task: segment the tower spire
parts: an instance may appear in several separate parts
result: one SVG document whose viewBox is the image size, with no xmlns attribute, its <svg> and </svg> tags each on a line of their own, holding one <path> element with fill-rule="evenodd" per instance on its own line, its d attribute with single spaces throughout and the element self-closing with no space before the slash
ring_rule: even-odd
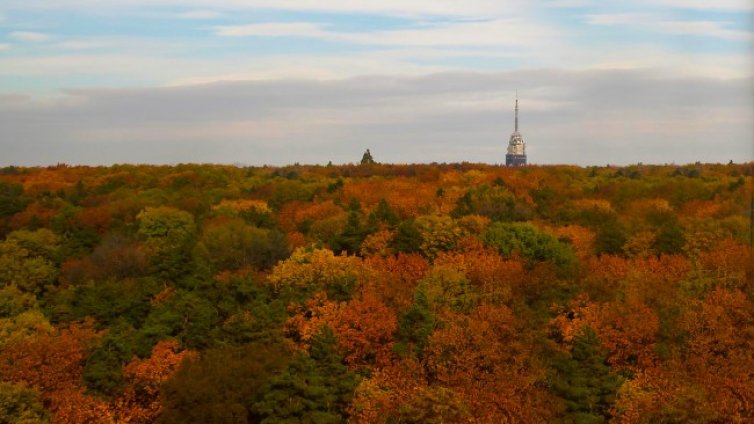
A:
<svg viewBox="0 0 754 424">
<path fill-rule="evenodd" d="M 518 132 L 518 101 L 517 90 L 516 90 L 515 109 L 515 132 Z"/>
<path fill-rule="evenodd" d="M 511 134 L 507 150 L 506 159 L 506 166 L 525 166 L 527 163 L 526 150 L 525 152 L 526 145 L 522 136 L 519 132 L 518 121 L 518 114 L 519 110 L 518 105 L 518 93 L 516 89 L 515 96 L 515 123 L 514 132 Z"/>
</svg>

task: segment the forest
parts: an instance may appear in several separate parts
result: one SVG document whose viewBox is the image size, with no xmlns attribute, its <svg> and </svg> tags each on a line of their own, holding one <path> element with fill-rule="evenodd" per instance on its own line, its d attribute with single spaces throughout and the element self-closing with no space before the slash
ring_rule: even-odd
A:
<svg viewBox="0 0 754 424">
<path fill-rule="evenodd" d="M 751 221 L 754 181 L 750 164 L 631 165 L 622 167 L 532 166 L 514 168 L 472 163 L 407 165 L 369 164 L 248 167 L 188 164 L 161 167 L 149 165 L 0 167 L 0 423 L 491 423 L 754 423 L 754 268 Z"/>
</svg>

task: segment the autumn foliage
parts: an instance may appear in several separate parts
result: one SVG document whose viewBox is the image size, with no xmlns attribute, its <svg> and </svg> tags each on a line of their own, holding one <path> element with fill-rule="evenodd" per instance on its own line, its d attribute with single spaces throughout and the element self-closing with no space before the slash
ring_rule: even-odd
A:
<svg viewBox="0 0 754 424">
<path fill-rule="evenodd" d="M 611 167 L 533 166 L 515 169 L 479 164 L 363 165 L 241 168 L 209 165 L 16 168 L 0 168 L 0 422 L 103 423 L 173 423 L 196 422 L 263 423 L 745 423 L 754 422 L 754 268 L 751 219 L 754 184 L 751 164 Z"/>
</svg>

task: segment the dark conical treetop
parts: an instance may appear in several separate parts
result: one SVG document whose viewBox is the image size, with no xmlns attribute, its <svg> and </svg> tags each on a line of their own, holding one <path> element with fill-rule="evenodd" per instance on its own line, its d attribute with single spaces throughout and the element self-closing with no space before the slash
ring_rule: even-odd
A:
<svg viewBox="0 0 754 424">
<path fill-rule="evenodd" d="M 611 418 L 610 409 L 615 399 L 617 390 L 623 382 L 623 378 L 611 370 L 607 363 L 597 335 L 590 327 L 586 327 L 581 334 L 574 339 L 574 345 L 571 354 L 558 359 L 553 363 L 556 373 L 552 383 L 552 390 L 563 399 L 566 407 L 565 422 L 584 424 L 600 424 L 608 422 Z"/>
<path fill-rule="evenodd" d="M 374 164 L 376 163 L 374 159 L 371 154 L 370 150 L 368 148 L 363 155 L 361 160 L 361 164 Z"/>
</svg>

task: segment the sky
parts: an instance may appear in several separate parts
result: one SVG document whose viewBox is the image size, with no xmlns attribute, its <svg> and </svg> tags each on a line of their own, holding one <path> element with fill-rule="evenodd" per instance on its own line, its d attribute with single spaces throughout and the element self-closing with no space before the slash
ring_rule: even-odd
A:
<svg viewBox="0 0 754 424">
<path fill-rule="evenodd" d="M 513 105 L 517 91 L 520 104 L 520 124 L 530 163 L 593 165 L 644 163 L 745 162 L 754 160 L 754 0 L 379 0 L 0 0 L 0 166 L 17 165 L 145 163 L 168 164 L 191 162 L 241 164 L 340 163 L 357 162 L 368 147 L 378 162 L 503 162 L 508 139 L 513 129 Z"/>
</svg>

